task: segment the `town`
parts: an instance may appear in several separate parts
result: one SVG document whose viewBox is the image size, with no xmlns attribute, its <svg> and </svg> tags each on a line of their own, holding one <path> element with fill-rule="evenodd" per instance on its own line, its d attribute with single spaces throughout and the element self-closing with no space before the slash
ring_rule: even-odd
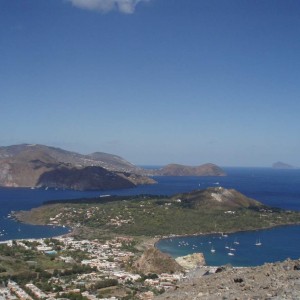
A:
<svg viewBox="0 0 300 300">
<path fill-rule="evenodd" d="M 72 237 L 59 237 L 48 239 L 32 239 L 26 240 L 8 241 L 1 244 L 1 252 L 8 247 L 13 254 L 15 248 L 22 248 L 26 251 L 36 252 L 40 255 L 47 257 L 51 261 L 61 261 L 63 269 L 54 269 L 44 270 L 47 274 L 47 281 L 43 286 L 50 287 L 43 290 L 41 282 L 41 275 L 26 282 L 17 276 L 15 280 L 6 277 L 3 266 L 0 275 L 0 279 L 2 279 L 2 285 L 0 289 L 0 299 L 6 299 L 10 300 L 17 299 L 27 300 L 36 299 L 45 299 L 49 300 L 60 299 L 86 299 L 90 300 L 103 299 L 144 299 L 152 299 L 154 295 L 171 289 L 175 289 L 177 282 L 185 278 L 183 273 L 167 274 L 169 273 L 155 274 L 140 274 L 129 271 L 136 253 L 134 253 L 125 249 L 132 243 L 132 238 L 119 237 L 101 244 L 97 239 L 92 241 L 86 240 L 77 240 Z M 25 262 L 33 269 L 38 267 L 37 262 L 33 260 L 29 260 Z M 76 267 L 76 273 L 71 273 L 75 265 Z M 1 254 L 1 261 L 3 261 L 3 254 Z"/>
</svg>

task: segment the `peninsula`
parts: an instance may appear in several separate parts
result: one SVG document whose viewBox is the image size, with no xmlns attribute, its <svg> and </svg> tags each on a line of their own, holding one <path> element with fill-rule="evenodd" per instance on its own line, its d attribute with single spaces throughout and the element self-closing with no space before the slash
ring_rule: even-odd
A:
<svg viewBox="0 0 300 300">
<path fill-rule="evenodd" d="M 300 223 L 300 212 L 286 211 L 266 206 L 259 202 L 249 198 L 235 190 L 216 187 L 182 194 L 177 194 L 170 197 L 145 195 L 133 196 L 111 196 L 103 198 L 76 199 L 72 200 L 51 201 L 40 207 L 27 211 L 18 212 L 14 215 L 18 220 L 35 224 L 65 225 L 76 228 L 76 234 L 81 237 L 100 238 L 121 235 L 138 237 L 145 236 L 149 238 L 157 236 L 174 235 L 180 235 L 217 232 L 229 232 L 243 230 L 249 230 L 272 227 L 279 225 Z"/>
</svg>

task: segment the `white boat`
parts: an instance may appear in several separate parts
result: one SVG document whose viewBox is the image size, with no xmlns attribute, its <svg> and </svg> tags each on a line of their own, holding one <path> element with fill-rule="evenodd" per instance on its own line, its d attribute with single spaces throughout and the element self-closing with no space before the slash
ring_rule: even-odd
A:
<svg viewBox="0 0 300 300">
<path fill-rule="evenodd" d="M 255 244 L 257 246 L 261 246 L 262 244 L 260 240 L 261 239 L 258 239 Z"/>
<path fill-rule="evenodd" d="M 238 243 L 237 239 L 235 239 L 234 244 L 239 245 L 239 241 Z"/>
<path fill-rule="evenodd" d="M 216 250 L 215 250 L 213 246 L 212 245 L 211 252 L 214 253 L 215 253 Z"/>
<path fill-rule="evenodd" d="M 230 252 L 228 252 L 229 257 L 230 256 L 234 256 L 234 253 Z"/>
</svg>

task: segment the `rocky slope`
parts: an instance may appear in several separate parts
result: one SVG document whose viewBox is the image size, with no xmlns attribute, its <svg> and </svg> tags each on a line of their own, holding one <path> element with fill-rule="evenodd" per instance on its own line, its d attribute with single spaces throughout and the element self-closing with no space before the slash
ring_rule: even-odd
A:
<svg viewBox="0 0 300 300">
<path fill-rule="evenodd" d="M 134 267 L 137 271 L 145 274 L 152 273 L 160 274 L 163 273 L 173 273 L 179 271 L 183 271 L 183 268 L 172 258 L 168 255 L 164 253 L 153 247 L 151 247 L 146 250 L 145 251 L 139 259 L 135 262 Z"/>
<path fill-rule="evenodd" d="M 226 174 L 221 168 L 213 164 L 210 163 L 198 166 L 188 166 L 177 164 L 170 164 L 160 169 L 155 172 L 155 175 L 164 176 L 225 176 Z"/>
<path fill-rule="evenodd" d="M 170 299 L 174 300 L 203 299 L 207 300 L 230 299 L 274 299 L 278 300 L 289 299 L 299 299 L 300 291 L 300 260 L 288 260 L 281 263 L 266 264 L 258 267 L 234 269 L 230 267 L 226 267 L 217 269 L 218 273 L 205 276 L 196 276 L 184 282 L 179 283 L 175 291 L 168 292 L 154 299 Z"/>
<path fill-rule="evenodd" d="M 172 197 L 173 200 L 176 201 L 180 200 L 182 206 L 197 209 L 211 208 L 223 210 L 231 209 L 246 208 L 258 208 L 263 206 L 262 203 L 247 197 L 239 192 L 233 189 L 227 189 L 220 187 L 213 188 L 208 188 L 204 190 L 199 190 L 188 193 L 178 194 Z"/>
<path fill-rule="evenodd" d="M 145 184 L 156 183 L 153 179 L 147 177 L 140 174 L 140 169 L 134 166 L 120 157 L 112 155 L 100 153 L 89 155 L 82 155 L 77 153 L 42 145 L 35 145 L 24 144 L 5 147 L 0 147 L 0 186 L 9 187 L 38 187 L 45 186 L 58 188 L 85 189 L 111 189 L 132 187 L 139 184 Z"/>
<path fill-rule="evenodd" d="M 49 171 L 42 174 L 38 180 L 37 186 L 59 188 L 65 189 L 84 190 L 102 190 L 106 189 L 127 188 L 131 188 L 135 186 L 132 182 L 117 174 L 113 172 L 108 171 L 100 167 L 96 167 L 74 168 L 60 167 L 60 168 Z"/>
</svg>

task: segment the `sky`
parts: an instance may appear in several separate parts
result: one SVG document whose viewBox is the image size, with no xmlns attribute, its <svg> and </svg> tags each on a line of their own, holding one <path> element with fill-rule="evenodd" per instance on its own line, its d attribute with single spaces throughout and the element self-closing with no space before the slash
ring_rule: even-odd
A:
<svg viewBox="0 0 300 300">
<path fill-rule="evenodd" d="M 209 162 L 222 166 L 270 166 L 278 160 L 300 167 L 300 0 L 15 0 L 0 0 L 0 146 L 24 143 L 38 143 L 86 154 L 98 151 L 119 155 L 137 165 L 162 165 L 170 163 L 197 165 Z"/>
</svg>

